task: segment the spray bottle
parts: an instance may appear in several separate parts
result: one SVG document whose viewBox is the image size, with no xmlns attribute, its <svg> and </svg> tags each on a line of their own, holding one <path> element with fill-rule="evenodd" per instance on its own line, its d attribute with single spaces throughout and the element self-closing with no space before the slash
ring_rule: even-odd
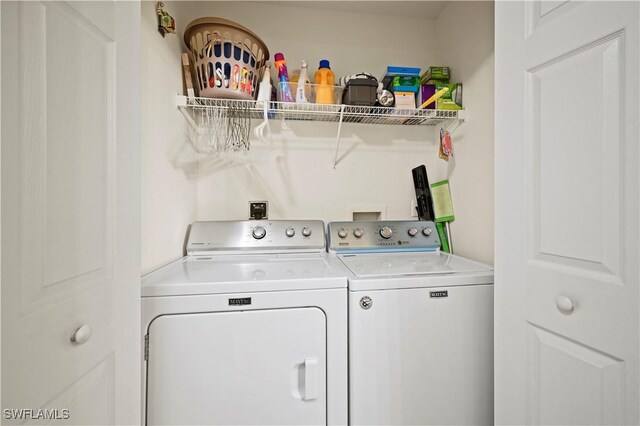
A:
<svg viewBox="0 0 640 426">
<path fill-rule="evenodd" d="M 308 76 L 307 78 L 308 72 L 308 65 L 306 61 L 302 60 L 301 66 L 301 70 L 299 78 L 297 83 L 296 96 L 296 103 L 307 103 L 309 102 L 306 95 L 305 90 L 305 85 L 307 84 Z"/>
<path fill-rule="evenodd" d="M 263 104 L 268 104 L 270 100 L 271 96 L 271 78 L 270 67 L 267 61 L 262 80 L 259 85 L 258 96 L 257 101 L 260 106 Z"/>
<path fill-rule="evenodd" d="M 278 79 L 280 87 L 281 93 L 281 101 L 286 102 L 293 102 L 294 100 L 289 87 L 289 80 L 285 57 L 284 57 L 283 53 L 276 53 L 274 56 L 275 61 L 274 64 L 277 70 L 278 74 Z"/>
</svg>

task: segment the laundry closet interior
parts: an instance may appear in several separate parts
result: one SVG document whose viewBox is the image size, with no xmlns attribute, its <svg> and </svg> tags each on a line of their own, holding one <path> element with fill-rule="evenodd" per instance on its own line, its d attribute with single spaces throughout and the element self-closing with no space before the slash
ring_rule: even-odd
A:
<svg viewBox="0 0 640 426">
<path fill-rule="evenodd" d="M 425 164 L 430 182 L 449 180 L 455 218 L 450 227 L 456 253 L 491 265 L 493 261 L 494 61 L 494 2 L 210 2 L 164 1 L 164 8 L 175 20 L 176 34 L 159 35 L 155 3 L 142 2 L 142 271 L 144 275 L 182 256 L 187 226 L 195 221 L 248 219 L 250 201 L 269 201 L 269 219 L 321 219 L 324 223 L 370 217 L 388 220 L 411 220 L 415 218 L 415 196 L 411 169 Z M 188 50 L 182 38 L 189 22 L 202 17 L 221 17 L 238 23 L 256 33 L 269 48 L 272 77 L 277 78 L 272 58 L 277 51 L 285 54 L 290 74 L 305 59 L 312 77 L 321 59 L 328 59 L 336 77 L 366 72 L 380 79 L 389 65 L 413 67 L 449 66 L 452 80 L 464 84 L 463 106 L 465 118 L 452 127 L 453 157 L 447 162 L 438 157 L 440 126 L 343 123 L 336 156 L 337 122 L 270 119 L 271 138 L 265 142 L 251 132 L 249 152 L 197 153 L 193 144 L 193 129 L 177 107 L 176 94 L 184 95 L 180 54 Z M 255 119 L 251 123 L 252 130 L 263 121 Z"/>
</svg>

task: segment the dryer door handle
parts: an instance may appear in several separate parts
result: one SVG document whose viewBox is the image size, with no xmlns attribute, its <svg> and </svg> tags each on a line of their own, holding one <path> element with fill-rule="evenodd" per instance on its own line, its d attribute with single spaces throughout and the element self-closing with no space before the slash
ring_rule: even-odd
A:
<svg viewBox="0 0 640 426">
<path fill-rule="evenodd" d="M 304 394 L 302 399 L 305 401 L 313 400 L 318 398 L 318 358 L 305 358 L 304 363 Z"/>
</svg>

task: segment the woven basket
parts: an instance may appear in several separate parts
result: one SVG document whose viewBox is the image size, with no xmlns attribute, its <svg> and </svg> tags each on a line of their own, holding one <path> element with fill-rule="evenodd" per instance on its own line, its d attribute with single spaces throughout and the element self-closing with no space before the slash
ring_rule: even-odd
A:
<svg viewBox="0 0 640 426">
<path fill-rule="evenodd" d="M 256 98 L 259 83 L 262 77 L 266 62 L 269 58 L 269 52 L 265 44 L 258 36 L 248 29 L 234 22 L 221 18 L 208 17 L 196 19 L 187 25 L 184 35 L 184 41 L 189 48 L 194 66 L 194 77 L 199 90 L 199 95 L 203 97 L 250 100 Z"/>
</svg>

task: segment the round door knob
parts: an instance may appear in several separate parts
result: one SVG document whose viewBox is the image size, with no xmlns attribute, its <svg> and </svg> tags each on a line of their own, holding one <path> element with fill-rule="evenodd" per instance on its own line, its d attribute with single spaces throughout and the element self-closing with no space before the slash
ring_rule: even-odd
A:
<svg viewBox="0 0 640 426">
<path fill-rule="evenodd" d="M 309 237 L 312 233 L 312 232 L 311 228 L 304 227 L 302 230 L 302 235 L 306 237 Z"/>
<path fill-rule="evenodd" d="M 266 235 L 266 231 L 262 226 L 258 226 L 254 228 L 252 232 L 252 236 L 256 239 L 261 239 L 265 237 Z"/>
<path fill-rule="evenodd" d="M 558 296 L 556 299 L 556 305 L 558 310 L 563 314 L 567 315 L 571 314 L 574 310 L 574 304 L 572 300 L 568 297 L 564 296 Z"/>
<path fill-rule="evenodd" d="M 70 341 L 78 345 L 81 345 L 89 341 L 92 335 L 92 328 L 88 325 L 85 324 L 76 329 L 70 337 Z"/>
<path fill-rule="evenodd" d="M 388 239 L 392 237 L 393 232 L 390 228 L 385 226 L 381 229 L 380 230 L 380 234 L 383 238 Z"/>
<path fill-rule="evenodd" d="M 361 238 L 363 235 L 363 231 L 360 229 L 358 228 L 353 231 L 353 235 L 357 238 Z"/>
<path fill-rule="evenodd" d="M 286 229 L 285 233 L 287 237 L 293 237 L 295 234 L 295 229 L 290 227 Z"/>
<path fill-rule="evenodd" d="M 341 238 L 346 238 L 348 234 L 346 230 L 343 228 L 338 231 L 338 236 Z"/>
<path fill-rule="evenodd" d="M 427 237 L 431 235 L 432 231 L 432 229 L 428 227 L 425 228 L 424 227 L 422 231 L 423 235 L 427 236 Z"/>
<path fill-rule="evenodd" d="M 417 235 L 418 231 L 416 228 L 411 228 L 407 231 L 409 236 L 414 237 Z"/>
</svg>

